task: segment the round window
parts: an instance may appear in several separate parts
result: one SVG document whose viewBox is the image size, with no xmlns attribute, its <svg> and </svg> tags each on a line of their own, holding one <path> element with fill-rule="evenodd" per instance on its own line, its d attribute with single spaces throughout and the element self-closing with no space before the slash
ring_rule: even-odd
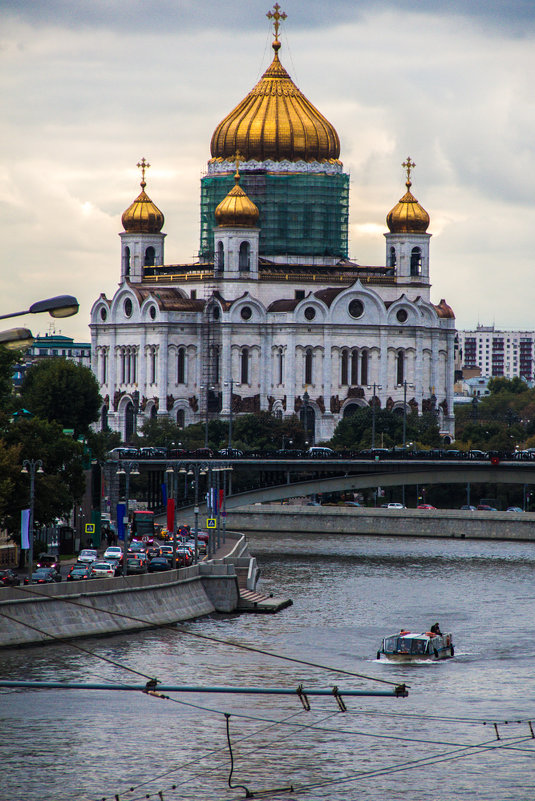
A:
<svg viewBox="0 0 535 801">
<path fill-rule="evenodd" d="M 252 317 L 252 312 L 251 308 L 246 306 L 242 308 L 240 313 L 243 320 L 248 320 Z"/>
<path fill-rule="evenodd" d="M 306 309 L 305 307 L 304 315 L 306 319 L 310 321 L 314 319 L 316 315 L 316 310 L 312 307 L 307 307 Z"/>
<path fill-rule="evenodd" d="M 124 312 L 126 317 L 130 317 L 132 315 L 133 307 L 132 302 L 130 298 L 127 298 L 124 303 Z"/>
<path fill-rule="evenodd" d="M 407 321 L 408 315 L 407 311 L 405 309 L 402 309 L 398 310 L 396 315 L 397 319 L 400 323 L 403 323 Z"/>
<path fill-rule="evenodd" d="M 149 310 L 150 319 L 155 320 L 156 316 L 156 308 L 155 306 L 151 306 Z"/>
<path fill-rule="evenodd" d="M 105 308 L 101 308 L 100 311 L 100 317 L 102 321 L 106 321 L 107 317 L 107 311 Z"/>
<path fill-rule="evenodd" d="M 353 299 L 349 304 L 348 309 L 349 313 L 353 318 L 358 319 L 363 315 L 364 311 L 364 306 L 362 302 L 357 299 Z"/>
</svg>

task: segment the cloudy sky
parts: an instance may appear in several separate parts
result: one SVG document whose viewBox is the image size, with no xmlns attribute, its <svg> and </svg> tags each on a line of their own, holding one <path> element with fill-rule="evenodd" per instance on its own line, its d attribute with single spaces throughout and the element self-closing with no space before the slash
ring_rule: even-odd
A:
<svg viewBox="0 0 535 801">
<path fill-rule="evenodd" d="M 89 308 L 101 292 L 112 296 L 119 278 L 121 215 L 139 192 L 139 158 L 150 160 L 146 190 L 165 215 L 166 263 L 192 260 L 199 243 L 199 181 L 209 156 L 209 142 L 215 126 L 249 91 L 272 60 L 267 0 L 5 0 L 1 3 L 0 56 L 0 160 L 0 241 L 2 313 L 26 308 L 35 300 L 61 293 L 75 294 L 81 302 L 80 315 L 62 322 L 62 333 L 87 341 Z M 288 16 L 283 26 L 281 60 L 298 86 L 339 131 L 344 165 L 351 175 L 350 255 L 362 264 L 385 264 L 385 215 L 405 191 L 401 163 L 409 154 L 416 163 L 412 191 L 430 214 L 432 296 L 435 303 L 444 297 L 455 310 L 459 329 L 494 323 L 497 327 L 535 329 L 534 252 L 531 235 L 535 222 L 535 1 L 524 0 L 280 0 Z M 35 333 L 46 333 L 51 317 L 20 318 Z"/>
</svg>

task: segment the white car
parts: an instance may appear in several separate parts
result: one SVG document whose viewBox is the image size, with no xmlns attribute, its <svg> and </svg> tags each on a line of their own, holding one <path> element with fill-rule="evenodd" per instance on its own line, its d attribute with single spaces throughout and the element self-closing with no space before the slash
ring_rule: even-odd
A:
<svg viewBox="0 0 535 801">
<path fill-rule="evenodd" d="M 388 503 L 386 508 L 391 509 L 405 509 L 404 505 L 398 502 L 390 502 L 392 503 Z"/>
<path fill-rule="evenodd" d="M 91 566 L 91 576 L 96 578 L 101 577 L 115 577 L 115 568 L 110 564 L 106 562 L 94 562 Z"/>
<path fill-rule="evenodd" d="M 120 559 L 122 556 L 122 548 L 118 546 L 110 546 L 105 550 L 103 557 L 104 560 L 109 559 Z"/>
<path fill-rule="evenodd" d="M 83 564 L 90 564 L 96 561 L 98 557 L 97 550 L 93 549 L 83 549 L 80 553 L 78 557 L 77 562 Z"/>
</svg>

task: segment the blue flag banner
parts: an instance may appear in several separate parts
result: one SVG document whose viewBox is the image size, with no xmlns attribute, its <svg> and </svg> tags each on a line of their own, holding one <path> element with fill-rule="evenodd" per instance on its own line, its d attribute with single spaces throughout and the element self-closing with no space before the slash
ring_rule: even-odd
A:
<svg viewBox="0 0 535 801">
<path fill-rule="evenodd" d="M 28 550 L 30 546 L 29 539 L 29 531 L 30 513 L 30 509 L 22 509 L 21 512 L 21 549 Z"/>
<path fill-rule="evenodd" d="M 167 485 L 164 483 L 161 484 L 162 500 L 162 504 L 163 506 L 167 506 Z"/>
<path fill-rule="evenodd" d="M 124 518 L 126 515 L 126 504 L 117 504 L 117 532 L 118 540 L 123 541 L 125 540 L 125 533 Z"/>
</svg>

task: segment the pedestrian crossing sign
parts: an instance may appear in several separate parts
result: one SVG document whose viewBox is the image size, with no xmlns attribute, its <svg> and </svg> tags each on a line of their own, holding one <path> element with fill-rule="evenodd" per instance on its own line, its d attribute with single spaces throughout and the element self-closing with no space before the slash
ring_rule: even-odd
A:
<svg viewBox="0 0 535 801">
<path fill-rule="evenodd" d="M 85 533 L 88 534 L 94 534 L 95 532 L 95 524 L 93 523 L 86 523 L 85 526 Z"/>
<path fill-rule="evenodd" d="M 216 518 L 207 518 L 206 523 L 207 528 L 209 529 L 213 529 L 217 527 L 217 522 Z"/>
</svg>

